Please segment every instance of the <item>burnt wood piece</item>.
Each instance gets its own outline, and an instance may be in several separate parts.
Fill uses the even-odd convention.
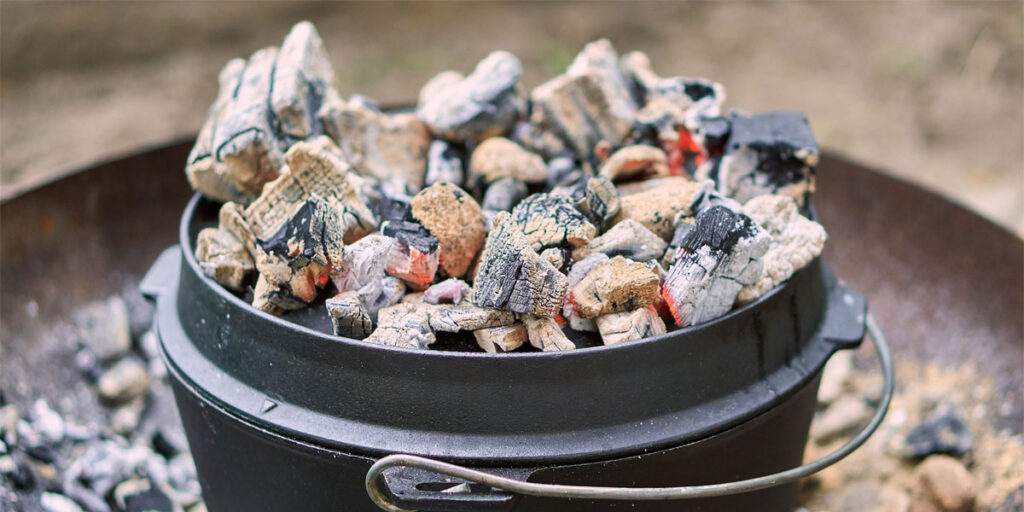
[[[228,231],[217,228],[206,228],[197,235],[195,256],[201,268],[206,275],[232,291],[241,292],[254,273],[255,267],[251,256],[242,243]]]
[[[565,276],[532,249],[526,237],[507,212],[501,212],[495,217],[493,227],[486,241],[474,282],[473,303],[485,307],[491,307],[552,318],[557,314],[565,297],[567,282]]]
[[[485,351],[491,353],[499,353],[510,352],[520,347],[528,341],[528,332],[524,324],[520,323],[516,323],[510,325],[486,328],[475,330],[473,333],[478,345]]]
[[[394,239],[373,233],[344,248],[342,258],[334,264],[331,275],[332,282],[339,292],[356,291],[363,306],[373,318],[380,307],[376,306],[383,292],[383,283],[387,259],[398,243]]]
[[[572,264],[567,275],[567,293],[563,307],[562,315],[567,321],[570,328],[577,331],[596,332],[597,328],[596,324],[592,318],[584,318],[577,313],[569,296],[571,292],[582,279],[595,267],[609,260],[608,256],[602,253],[593,253],[588,255],[584,258]]]
[[[582,181],[572,191],[571,196],[577,209],[587,217],[599,230],[603,230],[620,211],[620,205],[619,192],[609,178],[601,176],[594,176]]]
[[[424,292],[422,300],[427,303],[434,304],[448,303],[451,304],[458,304],[462,303],[464,299],[468,298],[471,292],[471,287],[463,280],[456,278],[451,278],[432,285]]]
[[[687,111],[687,117],[691,119],[699,115],[718,116],[725,97],[725,91],[722,84],[701,78],[661,77],[654,72],[648,56],[641,52],[631,52],[624,55],[620,61],[620,66],[629,83],[633,95],[638,105],[646,105],[659,100],[667,101]]]
[[[479,329],[509,325],[515,322],[515,314],[511,311],[480,307],[472,304],[451,304],[429,305],[423,304],[427,308],[430,326],[434,331],[447,332],[474,331]]]
[[[378,315],[378,323],[376,329],[364,341],[371,343],[405,348],[426,349],[436,341],[436,336],[430,326],[429,321],[429,305],[418,303],[401,303],[381,309]]]
[[[596,318],[596,324],[604,344],[608,345],[639,340],[648,337],[660,335],[666,333],[666,325],[652,305],[634,310],[603,315]]]
[[[636,261],[661,260],[668,246],[665,241],[638,222],[632,219],[627,219],[617,224],[600,236],[595,238],[583,248],[577,249],[573,252],[573,259],[579,261],[594,253],[604,253],[610,257],[621,256]]]
[[[761,259],[768,249],[771,237],[746,215],[732,211],[722,206],[715,206],[706,210],[697,216],[694,227],[686,234],[675,256],[675,261],[665,278],[662,293],[667,306],[679,326],[695,325],[718,317],[730,311],[742,287],[755,283],[760,277],[763,267]]]
[[[652,178],[664,177],[669,176],[668,157],[662,149],[648,145],[631,145],[622,148],[613,153],[604,163],[599,170],[600,175],[613,181],[640,180]]]
[[[373,323],[369,314],[363,306],[358,291],[348,291],[341,293],[334,297],[327,299],[325,306],[331,319],[335,335],[358,339],[366,338],[373,330]]]
[[[569,340],[556,321],[552,318],[533,316],[535,315],[522,315],[522,322],[526,327],[530,344],[536,348],[546,352],[572,350],[576,348],[575,344]]]
[[[607,314],[623,312],[645,307],[660,301],[660,278],[657,270],[646,264],[627,260],[620,255],[594,266],[572,290],[569,297],[576,314],[584,318],[592,318]]]
[[[545,193],[540,193],[529,196],[512,209],[511,218],[522,231],[531,247],[539,252],[552,248],[569,250],[586,245],[596,236],[597,230],[584,214],[579,211],[570,197]]]
[[[477,202],[467,193],[456,185],[442,181],[425,189],[411,199],[411,214],[437,241],[439,248],[439,263],[444,275],[452,277],[461,277],[465,275],[471,263],[482,247],[487,234],[487,228],[484,216]]]
[[[633,219],[666,241],[670,240],[674,232],[677,216],[693,216],[690,208],[694,197],[701,189],[701,184],[680,177],[678,178],[666,178],[657,182],[656,186],[630,195],[623,195],[620,199],[620,212],[612,221],[613,225],[628,219]]]
[[[523,70],[519,60],[509,52],[497,51],[489,55],[479,63],[471,74],[465,77],[453,71],[446,71],[436,76],[422,88],[416,113],[430,128],[435,137],[447,140],[463,142],[469,140],[477,141],[506,132],[525,112],[525,100],[517,93],[517,85]]]
[[[435,140],[430,143],[427,158],[427,168],[425,184],[429,186],[439,182],[448,182],[460,187],[464,185],[466,155],[465,146],[441,140]]]
[[[509,177],[528,183],[544,183],[547,171],[544,161],[540,156],[529,152],[517,144],[504,137],[492,137],[482,142],[472,153],[470,160],[470,170],[474,179],[489,184],[502,178]]]

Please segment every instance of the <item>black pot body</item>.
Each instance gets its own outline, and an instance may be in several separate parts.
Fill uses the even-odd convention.
[[[216,222],[217,205],[195,197],[187,208],[180,229],[181,246],[164,251],[140,287],[157,301],[156,327],[210,510],[360,510],[371,506],[363,489],[363,474],[376,458],[393,453],[407,453],[480,467],[530,481],[625,486],[671,486],[721,482],[763,475],[800,464],[821,368],[835,350],[856,346],[863,337],[866,308],[862,295],[840,286],[818,259],[761,298],[718,319],[637,342],[557,353],[491,354],[408,350],[374,345],[324,334],[328,324],[322,308],[306,308],[300,315],[282,319],[259,312],[202,275],[191,253],[197,231]],[[385,475],[388,490],[405,508],[475,510],[492,507],[539,510],[594,509],[598,504],[522,498],[482,489],[467,495],[442,494],[435,476],[411,470],[397,470]],[[789,510],[794,489],[785,487],[747,495],[696,502],[601,503],[606,507],[678,510],[735,510],[748,503],[756,510]]]

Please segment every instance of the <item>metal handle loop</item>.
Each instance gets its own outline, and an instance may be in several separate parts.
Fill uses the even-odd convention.
[[[413,512],[395,505],[380,489],[383,471],[393,467],[413,467],[523,495],[562,498],[626,500],[666,500],[704,498],[744,493],[793,482],[822,470],[841,460],[865,443],[880,425],[886,414],[894,392],[894,373],[889,345],[874,318],[868,313],[866,324],[879,358],[884,379],[883,390],[873,417],[858,434],[836,450],[817,460],[791,469],[760,477],[726,483],[691,486],[642,488],[588,486],[535,483],[507,478],[449,463],[412,455],[399,454],[383,457],[370,467],[366,475],[365,487],[370,497],[381,509],[393,512]]]

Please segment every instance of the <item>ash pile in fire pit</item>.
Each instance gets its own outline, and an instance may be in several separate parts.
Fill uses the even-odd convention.
[[[628,342],[712,320],[766,293],[820,254],[827,236],[821,226],[801,215],[813,192],[817,147],[805,117],[801,113],[723,114],[724,87],[708,80],[658,76],[643,53],[618,54],[606,39],[587,44],[565,73],[524,93],[520,61],[508,52],[492,52],[467,75],[448,70],[423,86],[415,113],[382,112],[368,97],[342,98],[334,86],[334,71],[312,24],[297,24],[279,48],[268,48],[224,66],[220,89],[185,169],[192,185],[209,198],[224,202],[217,225],[199,233],[194,254],[205,273],[261,310],[280,315],[327,297],[323,315],[331,318],[335,334],[379,344],[427,349],[446,333],[469,333],[486,352],[504,352],[528,345],[545,351],[575,349],[590,331],[605,344]]]

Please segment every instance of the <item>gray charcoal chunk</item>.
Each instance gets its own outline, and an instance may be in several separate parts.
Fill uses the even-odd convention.
[[[274,71],[270,99],[270,103],[284,137],[289,144],[322,132],[317,115],[319,107],[326,92],[334,83],[334,73],[322,41],[312,23],[304,20],[293,27],[282,44]]]
[[[937,454],[961,457],[968,455],[973,451],[973,437],[964,420],[952,408],[944,408],[926,419],[911,430],[905,437],[901,453],[905,458],[921,458]]]
[[[618,214],[620,210],[620,200],[618,191],[612,182],[608,178],[601,176],[594,176],[587,179],[581,183],[573,190],[572,195],[576,208],[582,213],[599,229],[604,229]]]
[[[510,310],[519,313],[528,313],[544,317],[554,317],[560,309],[566,292],[567,281],[565,276],[532,249],[526,237],[507,212],[502,212],[497,215],[480,258],[480,263],[474,280],[473,303],[479,306]]]
[[[509,211],[524,198],[525,198],[528,192],[526,184],[516,179],[507,177],[498,179],[489,185],[482,199],[481,206],[483,210],[496,213],[502,211]]]
[[[372,332],[373,328],[372,318],[363,306],[358,291],[348,291],[341,293],[334,297],[327,299],[325,305],[333,325],[333,331],[335,335],[358,339],[364,338]]]
[[[745,215],[730,210],[723,206],[714,206],[698,215],[694,226],[683,239],[663,284],[663,296],[677,324],[681,326],[695,325],[721,316],[732,308],[741,289],[756,282],[760,276],[763,268],[762,258],[769,247],[771,236]]]
[[[126,303],[119,296],[113,296],[105,301],[91,303],[78,309],[74,314],[74,320],[78,330],[79,339],[82,345],[87,348],[100,360],[109,361],[128,351],[131,345],[130,328]]]
[[[529,244],[538,252],[548,248],[559,248],[570,249],[586,245],[596,236],[597,230],[587,217],[576,208],[572,199],[562,195],[539,193],[530,196],[523,200],[512,210],[511,217],[513,221],[524,233]]]
[[[567,338],[559,325],[553,318],[539,317],[532,315],[523,315],[522,320],[527,330],[530,344],[539,349],[546,352],[572,350],[576,348],[575,344]]]
[[[511,311],[480,307],[472,304],[440,304],[428,308],[430,326],[434,331],[447,332],[472,331],[479,329],[509,325],[515,322],[515,315]]]
[[[725,99],[725,90],[721,84],[703,78],[661,77],[654,72],[648,56],[641,52],[631,52],[624,55],[620,61],[620,67],[638,104],[649,104],[655,101],[666,101],[688,111],[688,117],[719,115],[721,106]]]
[[[527,183],[541,183],[545,181],[547,170],[543,159],[538,155],[531,153],[512,141],[503,137],[494,137],[486,140],[474,149],[470,158],[470,170],[474,179],[489,184],[507,176]]]
[[[742,203],[760,195],[779,194],[791,197],[802,207],[806,197],[814,191],[814,169],[818,161],[819,149],[804,113],[796,112],[773,112],[751,115],[730,115],[731,131],[726,151],[721,160],[716,178],[717,187],[719,192]]]
[[[510,325],[480,329],[473,331],[474,336],[479,346],[488,353],[499,353],[510,352],[520,347],[528,341],[528,332],[525,326],[521,322]]]
[[[459,304],[472,293],[470,286],[463,280],[455,278],[451,278],[432,285],[424,292],[423,301],[430,304],[439,304],[443,303],[454,304]]]
[[[594,239],[584,247],[573,252],[574,259],[579,260],[592,253],[603,253],[611,257],[622,256],[635,261],[643,261],[659,259],[664,255],[667,245],[665,241],[638,222],[632,219],[628,219],[617,224],[600,236]]]
[[[206,228],[199,233],[196,242],[195,257],[204,274],[213,279],[226,288],[235,291],[243,291],[245,284],[255,272],[255,267],[252,258],[241,241],[228,231],[217,228]]]
[[[431,306],[423,303],[400,303],[380,310],[378,317],[378,327],[364,341],[377,344],[398,347],[420,349],[426,349],[437,340],[429,322],[429,311]]]
[[[341,292],[353,291],[357,293],[364,308],[369,309],[375,304],[383,292],[383,281],[385,277],[386,259],[394,249],[397,242],[392,238],[374,234],[366,236],[353,244],[344,247],[343,256],[334,266],[332,270],[331,279],[337,289]]]
[[[649,306],[631,311],[603,315],[596,318],[596,324],[604,344],[608,345],[640,340],[648,337],[660,335],[666,333],[666,327],[663,321],[655,310],[653,306]]]
[[[464,165],[465,157],[465,152],[464,148],[442,140],[433,140],[429,146],[427,160],[427,170],[425,184],[429,186],[441,182],[447,182],[459,186],[463,186],[465,175]]]
[[[431,80],[421,91],[417,114],[430,128],[433,134],[438,138],[455,141],[480,140],[507,132],[525,111],[525,101],[518,93],[516,88],[523,69],[519,60],[509,52],[495,51],[480,62],[471,74],[463,78],[452,72],[445,72]]]

